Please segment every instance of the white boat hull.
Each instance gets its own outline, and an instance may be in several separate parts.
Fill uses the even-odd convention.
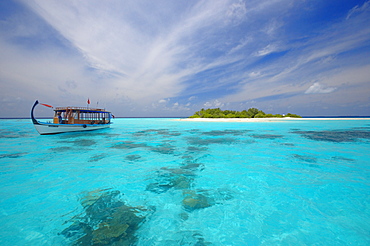
[[[73,132],[88,131],[102,129],[111,127],[110,126],[110,124],[95,124],[91,125],[83,124],[61,124],[43,123],[39,122],[39,124],[34,124],[34,125],[36,129],[41,135],[56,134],[60,133]]]

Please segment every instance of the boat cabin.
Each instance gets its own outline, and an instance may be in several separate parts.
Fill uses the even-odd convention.
[[[98,109],[83,107],[58,107],[54,109],[55,112],[53,120],[53,123],[58,124],[86,124],[90,125],[99,124],[110,124],[111,118],[111,113],[103,109]]]

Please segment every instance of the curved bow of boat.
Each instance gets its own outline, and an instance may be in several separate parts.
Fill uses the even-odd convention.
[[[39,125],[40,123],[35,119],[34,114],[34,108],[39,104],[38,100],[36,100],[31,110],[31,117],[33,124],[35,124]]]

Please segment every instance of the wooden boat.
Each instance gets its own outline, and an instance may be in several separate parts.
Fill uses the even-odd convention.
[[[42,122],[35,119],[34,114],[34,110],[37,105],[42,103],[36,101],[33,106],[31,110],[31,118],[34,125],[37,131],[42,135],[63,133],[67,132],[86,131],[101,129],[110,127],[111,121],[113,115],[109,112],[104,109],[93,108],[83,107],[58,107],[54,109],[54,113],[53,122]],[[45,104],[41,104],[45,106],[52,107],[52,106]]]

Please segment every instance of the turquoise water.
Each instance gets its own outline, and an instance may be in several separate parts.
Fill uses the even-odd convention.
[[[92,132],[39,136],[29,119],[14,120],[0,120],[0,229],[0,245],[346,245],[370,245],[370,120],[306,120],[282,122],[238,123],[181,122],[170,119],[116,119],[111,128]]]

